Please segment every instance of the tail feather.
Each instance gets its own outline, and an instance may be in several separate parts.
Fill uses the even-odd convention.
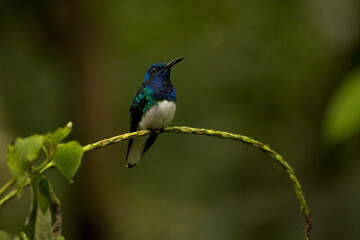
[[[153,133],[151,134],[150,135],[147,140],[143,151],[143,153],[144,155],[147,151],[152,145],[156,139],[158,135],[159,134]]]
[[[145,136],[143,137],[139,137],[133,140],[131,143],[129,141],[129,145],[128,152],[126,162],[126,167],[130,168],[138,164],[139,163],[145,147],[147,140],[149,136]]]

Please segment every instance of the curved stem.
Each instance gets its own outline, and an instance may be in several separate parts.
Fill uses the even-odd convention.
[[[5,192],[13,185],[14,185],[15,181],[15,178],[12,179],[5,184],[0,190],[0,196]]]
[[[289,164],[285,161],[283,157],[273,150],[267,145],[249,137],[222,131],[217,131],[208,129],[185,127],[168,127],[155,131],[159,134],[162,133],[177,133],[190,134],[203,135],[236,141],[244,143],[264,152],[276,161],[283,169],[287,174],[290,179],[300,205],[300,211],[304,214],[306,223],[304,234],[305,240],[309,240],[312,223],[311,220],[308,206],[303,193],[300,183],[295,175],[294,171]],[[151,130],[143,130],[135,132],[122,134],[90,144],[83,147],[84,152],[88,152],[100,148],[122,141],[151,134]],[[0,207],[15,196],[18,191],[15,189],[0,200]],[[41,167],[40,172],[42,173],[56,165],[52,162],[51,162]],[[1,194],[13,184],[11,179],[0,191]]]
[[[10,187],[14,185],[16,181],[15,178],[13,178],[5,184],[0,190],[0,196],[7,191]],[[49,162],[50,160],[48,157],[43,163],[32,170],[32,173],[42,170]],[[0,201],[0,206],[2,206],[2,198]],[[11,199],[11,198],[7,200],[7,201]]]
[[[18,191],[17,189],[14,189],[10,192],[4,197],[0,200],[0,207],[4,204],[10,200],[15,197]],[[27,185],[28,184],[24,185],[27,186]]]

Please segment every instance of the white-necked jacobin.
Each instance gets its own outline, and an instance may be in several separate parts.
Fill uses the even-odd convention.
[[[151,65],[146,72],[144,81],[133,100],[130,107],[130,133],[139,130],[158,130],[167,126],[172,120],[175,114],[176,108],[175,99],[176,101],[176,92],[170,80],[170,71],[173,66],[183,60],[183,58],[178,58],[168,63],[159,63]],[[139,137],[129,140],[126,162],[126,167],[130,168],[138,164],[143,154],[149,149],[159,135],[154,132],[149,135],[150,136]]]

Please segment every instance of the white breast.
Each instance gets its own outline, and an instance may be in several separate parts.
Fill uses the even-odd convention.
[[[171,122],[175,114],[176,110],[176,106],[175,102],[171,101],[163,100],[165,101],[158,102],[158,104],[150,109],[145,115],[140,122],[138,126],[138,128],[142,130],[147,129],[158,129],[163,128],[169,125]]]

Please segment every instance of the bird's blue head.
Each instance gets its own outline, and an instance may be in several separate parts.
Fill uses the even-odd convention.
[[[171,67],[183,60],[184,59],[180,57],[168,63],[160,63],[152,64],[148,69],[146,72],[144,81],[148,80],[150,78],[162,78],[169,79]]]

